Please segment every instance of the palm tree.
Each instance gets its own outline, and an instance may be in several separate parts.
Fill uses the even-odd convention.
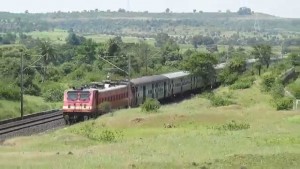
[[[46,79],[47,65],[51,62],[52,62],[56,59],[55,55],[56,57],[56,52],[50,41],[45,40],[41,40],[43,41],[40,41],[39,47],[43,60],[43,68],[44,66],[43,77],[42,81],[43,83]]]

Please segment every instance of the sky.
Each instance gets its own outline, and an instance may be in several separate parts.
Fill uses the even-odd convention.
[[[224,12],[228,9],[231,11],[237,11],[241,6],[245,6],[250,7],[253,11],[265,13],[270,14],[281,17],[296,18],[300,18],[300,0],[0,0],[0,11],[4,11],[18,13],[23,13],[26,9],[31,13],[50,12],[59,11],[77,11],[97,9],[106,11],[107,9],[114,10],[118,10],[119,8],[123,8],[127,10],[134,11],[164,12],[167,7],[174,12],[192,12],[194,8],[198,11],[200,10],[206,12],[216,12],[220,10]]]

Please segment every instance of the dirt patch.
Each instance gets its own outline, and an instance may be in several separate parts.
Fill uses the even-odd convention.
[[[136,118],[130,121],[134,122],[132,123],[139,123],[145,120],[144,118]]]

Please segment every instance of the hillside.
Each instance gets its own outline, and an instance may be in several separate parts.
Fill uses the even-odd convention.
[[[0,147],[0,168],[7,168],[72,168],[242,168],[300,168],[300,152],[297,148],[300,143],[299,135],[300,123],[300,117],[297,112],[289,111],[276,111],[271,105],[271,96],[260,91],[260,86],[256,83],[249,89],[232,91],[222,87],[215,92],[218,94],[229,98],[236,104],[223,107],[213,107],[203,94],[179,103],[163,106],[159,112],[147,114],[141,112],[140,108],[118,111],[112,114],[108,114],[93,121],[76,125],[56,131],[30,137],[16,138],[5,141]]]
[[[157,33],[167,31],[171,34],[180,35],[194,35],[209,28],[212,31],[237,31],[244,32],[255,31],[254,28],[255,23],[259,23],[260,31],[265,32],[271,32],[275,33],[279,31],[289,31],[298,32],[300,25],[300,19],[294,19],[282,18],[260,13],[255,13],[251,15],[239,15],[235,12],[225,13],[202,12],[192,13],[158,13],[136,12],[112,12],[92,11],[75,12],[35,13],[20,14],[0,12],[0,23],[1,21],[0,31],[3,30],[21,30],[25,32],[29,32],[37,30],[42,31],[47,31],[55,29],[61,29],[68,30],[71,28],[80,33],[95,33],[100,34],[146,36],[153,35]]]

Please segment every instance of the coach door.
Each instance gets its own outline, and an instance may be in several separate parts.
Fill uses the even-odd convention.
[[[143,102],[145,102],[146,98],[146,86],[143,86]]]
[[[95,113],[98,113],[98,105],[100,102],[99,92],[97,90],[94,94],[94,105],[93,105],[95,108]]]
[[[167,88],[166,90],[167,85],[166,87],[166,82],[164,82],[164,98],[168,97],[166,95],[166,94]]]

